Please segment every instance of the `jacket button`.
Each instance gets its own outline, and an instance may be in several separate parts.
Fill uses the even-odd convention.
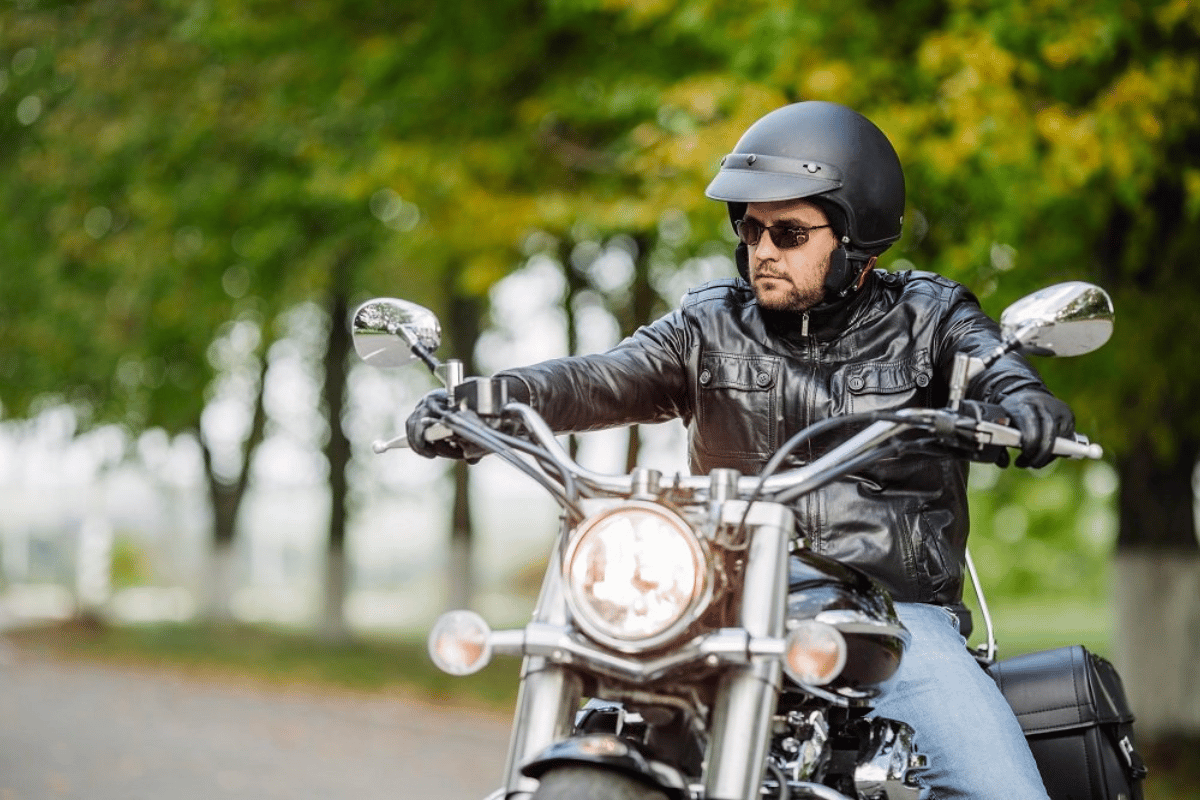
[[[921,373],[916,376],[916,382],[918,386],[923,388],[928,386],[930,382],[930,379],[928,375],[924,373]]]
[[[701,372],[699,376],[699,380],[702,385],[706,385],[711,382],[712,377],[711,372],[706,369]]]
[[[859,376],[855,376],[849,380],[849,388],[853,391],[859,391],[863,389],[865,385],[865,382],[863,378]]]
[[[769,374],[765,372],[761,372],[757,374],[756,379],[758,386],[763,387],[767,386],[770,382],[771,378]]]

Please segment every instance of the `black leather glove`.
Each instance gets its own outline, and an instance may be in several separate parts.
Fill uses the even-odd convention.
[[[1026,391],[1014,394],[1002,400],[1000,404],[1009,416],[1011,425],[1021,432],[1022,454],[1014,461],[1017,467],[1042,468],[1056,458],[1052,452],[1055,437],[1074,437],[1075,427],[1074,414],[1068,405],[1050,394],[1039,391]]]
[[[427,458],[441,457],[460,459],[465,457],[462,449],[453,437],[430,440],[426,437],[430,427],[437,423],[439,417],[451,410],[447,391],[443,389],[435,389],[425,395],[408,418],[406,424],[406,433],[409,444],[413,451]]]

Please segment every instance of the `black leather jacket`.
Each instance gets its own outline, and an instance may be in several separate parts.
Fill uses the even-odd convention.
[[[700,474],[721,466],[756,475],[779,446],[812,422],[852,412],[945,405],[954,354],[962,349],[974,355],[996,348],[1000,331],[965,287],[932,273],[875,271],[850,299],[800,315],[762,312],[745,280],[716,280],[687,292],[679,309],[650,324],[605,353],[553,360],[502,373],[520,378],[529,389],[531,403],[558,432],[579,431],[681,418],[689,428],[691,469]],[[882,582],[896,600],[958,605],[962,595],[962,568],[968,528],[967,461],[943,457],[913,456],[880,461],[795,501],[798,528],[813,550],[855,565]],[[970,386],[968,397],[994,404],[1015,391],[1047,391],[1032,367],[1020,356],[1007,356]],[[796,453],[794,467],[845,439],[847,432],[839,430],[834,437]]]

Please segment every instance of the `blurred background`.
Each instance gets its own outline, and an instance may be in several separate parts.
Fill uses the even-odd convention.
[[[904,238],[880,259],[884,268],[933,270],[970,285],[993,316],[1024,293],[1061,280],[1092,280],[1111,292],[1118,314],[1114,339],[1097,354],[1037,366],[1107,455],[1099,464],[1058,463],[1035,473],[976,466],[972,480],[972,549],[999,624],[1002,655],[1081,641],[1118,663],[1154,763],[1200,772],[1200,560],[1195,519],[1200,438],[1196,255],[1200,248],[1200,9],[1193,1],[817,0],[800,5],[716,0],[492,0],[488,3],[235,0],[11,0],[0,9],[0,627],[85,619],[94,626],[175,631],[173,643],[230,623],[285,630],[337,648],[363,641],[416,639],[445,607],[469,605],[499,626],[527,617],[555,526],[555,506],[531,483],[488,461],[469,471],[402,452],[372,455],[371,441],[392,436],[432,381],[419,367],[390,373],[365,368],[351,356],[346,318],[367,297],[396,295],[434,308],[444,325],[443,356],[463,358],[470,374],[608,346],[673,306],[689,285],[734,273],[726,208],[702,197],[719,161],[753,119],[801,98],[841,101],[872,118],[896,144],[909,180]],[[684,468],[683,429],[671,424],[576,437],[580,459],[593,469]]]

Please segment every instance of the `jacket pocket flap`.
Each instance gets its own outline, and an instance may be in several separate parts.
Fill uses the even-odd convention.
[[[754,356],[724,353],[711,353],[703,356],[701,360],[701,369],[698,377],[701,387],[707,389],[736,389],[748,391],[763,391],[771,389],[777,381],[780,368],[780,358],[773,356]]]
[[[921,350],[911,358],[890,362],[879,362],[856,365],[846,370],[845,377],[846,388],[852,393],[875,394],[883,394],[907,391],[917,387],[924,388],[930,384],[932,371],[927,350]]]

